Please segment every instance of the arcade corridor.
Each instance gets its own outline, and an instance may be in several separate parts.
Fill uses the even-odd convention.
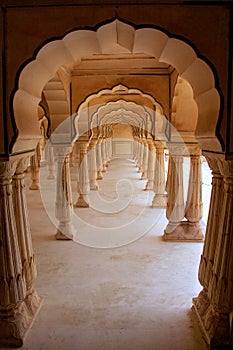
[[[190,310],[192,297],[196,296],[201,288],[197,281],[197,271],[203,244],[199,243],[163,242],[161,238],[166,222],[164,211],[146,235],[132,243],[118,248],[104,249],[91,248],[69,241],[58,241],[54,239],[55,228],[48,219],[41,202],[39,191],[27,191],[29,212],[38,272],[36,287],[39,293],[44,299],[43,305],[21,349],[38,349],[103,350],[150,349],[163,350],[199,350],[206,349]],[[125,178],[134,183],[134,192],[131,203],[131,219],[140,207],[146,206],[146,196],[151,196],[152,192],[143,191],[145,180],[141,180],[132,161],[118,158],[111,161],[103,180],[99,181],[100,191],[107,198],[111,192],[114,179]],[[105,214],[106,222],[112,226],[119,225],[120,216],[123,221],[127,208],[115,215]],[[148,206],[141,220],[146,224],[156,209]],[[75,213],[79,212],[83,220],[90,217],[91,208],[84,209],[76,208]],[[75,200],[75,170],[71,168],[73,193]],[[47,169],[41,168],[42,176],[46,175]]]

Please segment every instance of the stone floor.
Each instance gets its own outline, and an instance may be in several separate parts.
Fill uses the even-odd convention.
[[[121,159],[114,159],[110,164],[103,180],[99,181],[102,203],[98,210],[96,193],[91,192],[90,201],[92,208],[86,209],[75,209],[75,216],[79,221],[75,221],[76,239],[79,243],[71,241],[56,241],[54,237],[56,230],[48,208],[52,204],[54,187],[45,180],[47,169],[42,168],[42,191],[27,191],[30,220],[38,272],[36,287],[44,301],[36,319],[26,337],[22,350],[172,350],[202,350],[206,348],[191,312],[192,299],[201,289],[197,277],[198,266],[203,243],[174,243],[164,242],[161,238],[166,222],[164,210],[160,210],[156,213],[148,204],[153,194],[143,191],[145,183],[140,177],[132,161]],[[129,234],[125,242],[122,233],[127,225],[126,217],[130,216],[131,224],[125,232],[136,230],[134,235]],[[101,228],[112,235],[110,241],[106,239],[106,235],[93,241],[93,237],[101,232]],[[94,231],[87,241],[83,231],[88,232],[86,226],[92,229],[98,226],[98,232]],[[76,201],[74,168],[72,170],[74,199]],[[120,182],[119,172],[124,168],[125,180]],[[41,196],[47,200],[45,211],[41,200]],[[138,233],[143,225],[148,225],[147,230]],[[117,191],[113,185],[114,179],[118,179]]]

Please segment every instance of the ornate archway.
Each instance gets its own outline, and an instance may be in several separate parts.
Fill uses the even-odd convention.
[[[60,40],[55,40],[43,46],[37,55],[35,60],[26,65],[19,76],[18,85],[18,89],[14,95],[13,104],[14,115],[18,131],[18,137],[14,144],[13,149],[14,152],[27,150],[30,143],[30,149],[34,139],[35,145],[40,134],[37,124],[37,106],[41,98],[41,93],[45,85],[56,73],[61,66],[65,66],[71,68],[74,64],[78,64],[84,55],[103,54],[135,54],[142,53],[155,57],[159,62],[163,62],[173,66],[178,72],[181,77],[187,80],[192,87],[195,101],[198,107],[198,120],[196,130],[196,135],[202,148],[210,150],[221,151],[221,146],[215,134],[219,114],[220,102],[220,96],[215,86],[215,82],[213,73],[209,66],[201,59],[197,55],[191,46],[180,40],[169,36],[160,30],[152,28],[146,28],[136,29],[132,26],[116,19],[110,23],[104,25],[95,31],[89,30],[80,30],[74,31],[68,34]]]

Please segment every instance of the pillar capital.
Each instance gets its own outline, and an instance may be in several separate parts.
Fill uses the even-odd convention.
[[[28,167],[30,158],[29,156],[25,156],[27,157],[20,158],[17,163],[15,174],[21,174],[25,172]]]
[[[61,159],[65,158],[71,151],[72,150],[72,146],[71,145],[67,145],[55,144],[57,145],[53,145],[54,151],[56,156],[58,156],[58,160]]]
[[[154,143],[154,147],[157,149],[162,149],[166,148],[166,147],[163,142],[158,140],[154,140],[153,143]]]
[[[0,161],[0,181],[2,181],[6,179],[11,179],[14,174],[16,170],[17,164],[18,161],[15,158],[14,160],[6,161]]]
[[[198,143],[186,143],[185,146],[187,147],[188,151],[188,155],[191,156],[195,156],[199,157],[203,154],[202,153],[201,149]]]
[[[220,172],[224,177],[226,181],[233,181],[233,161],[229,161],[221,159],[221,160],[218,161],[218,164]]]
[[[166,144],[168,145],[169,152],[172,157],[178,156],[185,157],[183,156],[188,156],[190,155],[189,150],[186,144],[184,143],[180,143],[170,142]]]

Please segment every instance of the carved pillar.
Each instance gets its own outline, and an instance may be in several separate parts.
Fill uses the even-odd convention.
[[[22,269],[22,265],[19,248],[13,203],[12,190],[12,177],[14,174],[16,169],[17,161],[8,161],[6,162],[0,162],[0,208],[1,216],[0,245],[0,331],[0,344],[3,346],[15,346],[20,347],[23,343],[23,338],[31,322],[31,319],[29,311],[24,301],[26,294],[26,284]]]
[[[168,165],[167,178],[165,188],[165,190],[168,194],[169,190],[169,182],[171,179],[171,175],[170,170],[171,172],[171,168],[172,156],[171,158],[169,153],[168,160]]]
[[[147,179],[148,173],[147,175],[148,169],[148,150],[147,139],[145,138],[144,137],[142,146],[143,148],[143,152],[142,169],[143,171],[142,172],[141,179]]]
[[[55,166],[54,155],[54,151],[52,146],[50,142],[51,141],[48,141],[46,147],[46,156],[48,171],[48,175],[47,179],[51,179],[51,180],[55,179]]]
[[[141,138],[139,140],[139,151],[138,166],[138,172],[142,172],[143,170],[143,163],[144,147],[143,142]]]
[[[154,145],[156,150],[156,158],[154,164],[155,164],[154,169],[154,179],[153,190],[155,193],[152,203],[152,207],[158,207],[165,208],[167,203],[167,194],[165,189],[166,185],[165,180],[165,165],[164,150],[164,146],[162,142],[158,141],[154,141]],[[174,201],[173,195],[171,192],[171,197]],[[170,174],[170,178],[174,175]],[[175,169],[173,166],[173,171],[175,171]]]
[[[39,181],[40,183],[39,177],[40,159],[40,143],[38,143],[34,154],[30,159],[31,177],[32,182],[29,188],[31,190],[39,190],[40,188],[40,186]]]
[[[147,173],[148,179],[145,190],[153,190],[154,182],[154,172],[155,156],[154,143],[152,139],[148,139],[147,141],[148,147],[148,169]]]
[[[134,141],[133,146],[134,144],[133,148],[134,152],[134,156],[133,158],[136,164],[137,164],[138,156],[138,141],[136,136],[134,137]]]
[[[140,149],[139,138],[137,137],[136,136],[134,140],[135,144],[135,166],[138,167],[139,165],[139,147]]]
[[[59,222],[57,229],[57,232],[55,236],[56,240],[68,240],[73,238],[72,213],[73,215],[72,199],[72,195],[71,184],[69,163],[71,147],[65,146],[55,146],[55,152],[57,159],[57,170],[56,193],[56,208],[55,215]]]
[[[98,138],[96,149],[97,168],[97,178],[98,180],[102,180],[103,179],[102,168],[102,154],[101,150],[102,146],[101,147],[102,139],[103,138]]]
[[[213,184],[207,228],[206,237],[199,270],[199,279],[204,288],[197,298],[193,298],[194,310],[197,316],[206,341],[210,349],[229,349],[233,348],[233,329],[232,325],[233,315],[233,219],[232,211],[233,205],[233,162],[224,160],[224,156],[216,155],[210,155],[214,158],[209,162],[208,155],[206,157],[210,166],[213,170]]]
[[[179,148],[175,149],[174,150],[178,152],[170,154],[171,159],[170,162],[170,174],[171,178],[169,181],[169,190],[167,200],[166,215],[169,222],[164,232],[164,236],[163,236],[165,240],[178,240],[182,239],[183,232],[180,229],[180,224],[184,216],[184,204],[183,181],[183,156],[181,150],[179,152]]]
[[[71,152],[70,155],[70,167],[74,167],[75,163],[75,148],[73,147]]]
[[[101,151],[102,163],[102,167],[101,171],[104,172],[106,172],[107,163],[106,162],[106,142],[105,138],[102,138],[101,147]]]
[[[107,151],[107,162],[110,163],[111,157],[111,139],[109,138],[107,138],[107,145],[106,143]]]
[[[112,155],[112,136],[109,140],[109,161],[111,161]]]
[[[204,238],[203,230],[200,221],[202,217],[202,210],[203,206],[202,199],[202,186],[201,163],[201,151],[199,146],[195,145],[189,147],[190,159],[190,171],[188,188],[187,201],[185,212],[185,216],[187,221],[182,223],[185,234],[186,237],[192,240],[198,240],[202,241]]]
[[[78,194],[79,196],[77,201],[74,207],[85,208],[89,207],[87,196],[89,192],[90,188],[89,178],[88,173],[87,150],[89,142],[89,141],[78,141],[79,156],[79,160],[78,181]]]
[[[25,190],[25,184],[24,182],[25,174],[28,164],[28,157],[19,160],[13,179],[12,186],[13,184],[13,200],[16,223],[17,234],[20,253],[22,265],[22,274],[25,280],[26,284],[26,293],[25,302],[32,316],[36,313],[41,303],[41,300],[33,286],[37,273],[34,258],[30,228],[28,217],[27,205],[26,201]]]
[[[88,153],[89,174],[90,182],[90,189],[93,190],[98,190],[97,175],[97,170],[96,153],[96,149],[97,139],[93,138],[95,139],[92,138],[89,144]]]

